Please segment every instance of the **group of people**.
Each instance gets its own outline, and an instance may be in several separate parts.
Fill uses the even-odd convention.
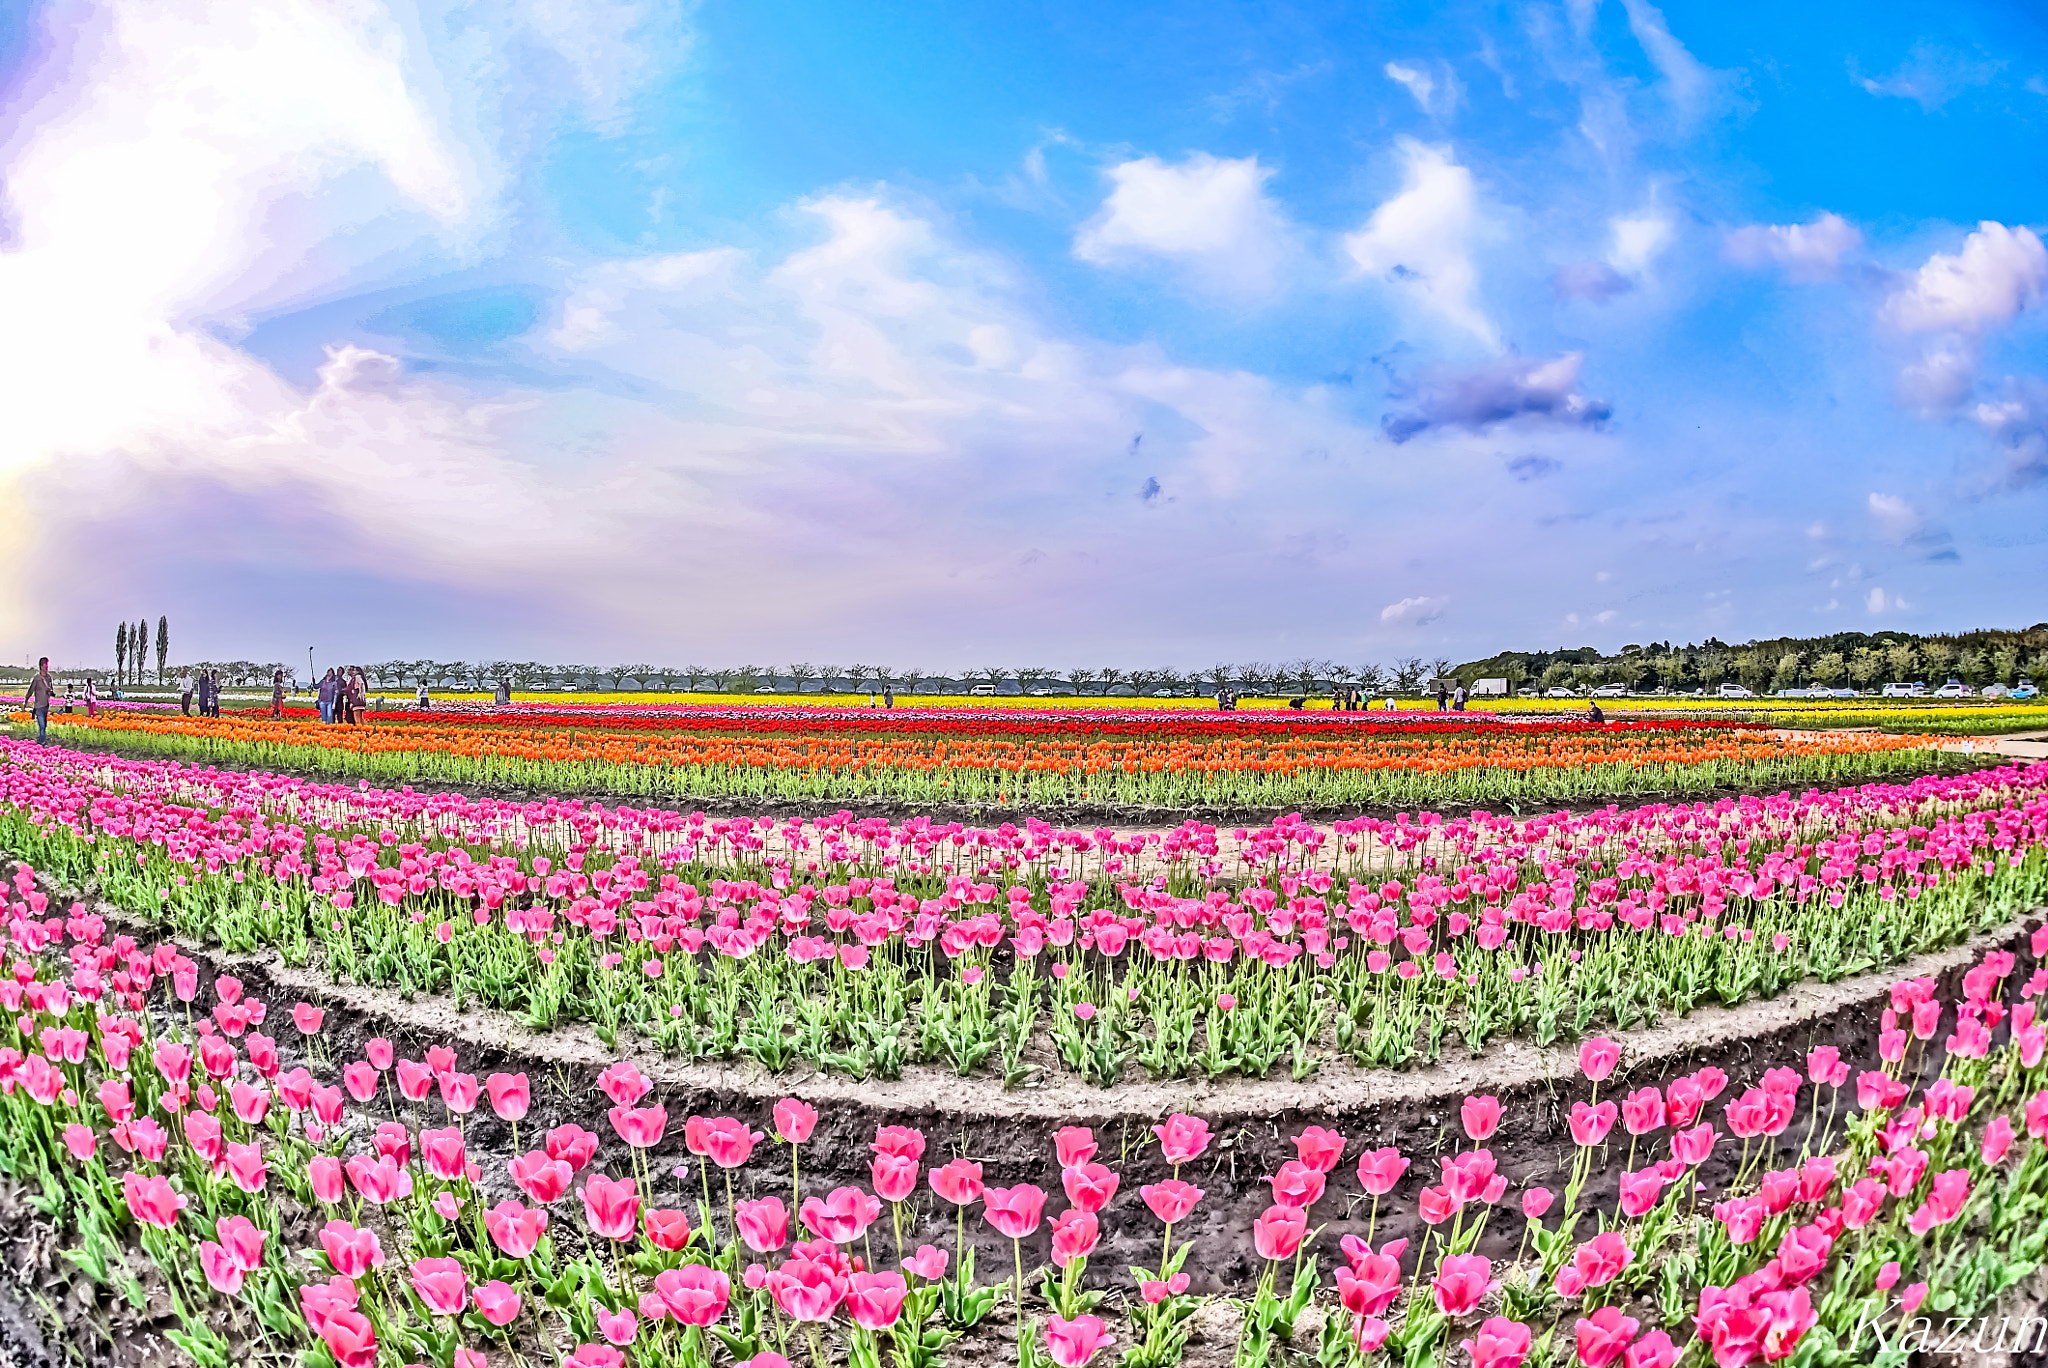
[[[368,704],[368,688],[366,678],[361,666],[347,667],[330,667],[319,682],[316,692],[320,717],[323,723],[359,724]]]
[[[201,670],[195,675],[188,671],[180,677],[181,713],[191,716],[196,702],[198,715],[204,717],[220,717],[221,681],[219,672],[214,670]]]

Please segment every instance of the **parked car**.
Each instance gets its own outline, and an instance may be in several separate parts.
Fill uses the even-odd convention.
[[[983,684],[972,687],[969,692],[971,696],[993,696],[996,690],[994,685]]]
[[[1884,685],[1880,696],[1888,698],[1915,698],[1924,696],[1926,692],[1926,684],[1915,682],[1892,682]]]
[[[1952,677],[1934,693],[1934,697],[1942,699],[1959,699],[1967,697],[1969,693],[1967,686],[1963,685],[1959,679]]]
[[[1856,689],[1845,687],[1839,687],[1828,691],[1826,696],[1834,698],[1854,698],[1859,696]]]
[[[1559,686],[1552,686],[1544,692],[1544,697],[1570,699],[1578,696],[1570,689]]]
[[[1739,684],[1731,683],[1722,683],[1718,690],[1718,697],[1725,699],[1750,699],[1756,696],[1751,690]]]
[[[1594,690],[1591,696],[1601,698],[1617,698],[1627,696],[1629,691],[1626,685],[1622,683],[1610,683]]]
[[[2032,699],[2038,696],[2038,690],[2030,678],[2022,676],[2015,687],[2010,692],[2008,697],[2021,700]]]

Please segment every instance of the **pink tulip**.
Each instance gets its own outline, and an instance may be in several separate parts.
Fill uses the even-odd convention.
[[[957,1158],[930,1172],[928,1181],[933,1190],[942,1198],[957,1205],[964,1205],[980,1198],[983,1193],[982,1168],[980,1164],[961,1158]]]
[[[1161,1183],[1140,1187],[1141,1197],[1157,1218],[1168,1225],[1177,1224],[1189,1214],[1204,1195],[1203,1191],[1181,1180],[1170,1179]]]
[[[1461,1104],[1461,1119],[1465,1130],[1471,1140],[1476,1143],[1485,1141],[1497,1131],[1502,1117],[1502,1106],[1495,1096],[1467,1096]]]
[[[1045,1331],[1048,1355],[1059,1368],[1083,1368],[1103,1349],[1114,1343],[1113,1337],[1106,1333],[1104,1320],[1088,1313],[1069,1321],[1055,1314],[1048,1319]]]
[[[1400,1155],[1397,1149],[1388,1146],[1375,1151],[1369,1151],[1361,1156],[1358,1166],[1359,1179],[1368,1195],[1383,1196],[1392,1191],[1411,1162]]]
[[[875,1155],[905,1158],[916,1161],[922,1159],[926,1146],[925,1135],[915,1128],[902,1126],[882,1126],[877,1128],[876,1138],[869,1148]]]
[[[1030,1184],[1020,1184],[1010,1189],[988,1188],[983,1195],[985,1218],[1005,1237],[1018,1240],[1035,1232],[1040,1222],[1046,1195],[1040,1188]]]
[[[1606,1368],[1622,1356],[1639,1327],[1639,1322],[1616,1307],[1608,1306],[1576,1321],[1574,1331],[1578,1360],[1586,1368]]]
[[[800,1144],[809,1140],[815,1129],[819,1114],[808,1104],[793,1097],[784,1099],[774,1104],[773,1115],[776,1133],[779,1139],[791,1144]]]
[[[877,1198],[857,1188],[845,1186],[836,1189],[825,1198],[809,1197],[801,1204],[799,1215],[803,1225],[819,1238],[839,1245],[859,1239],[881,1212],[881,1204]]]
[[[1062,1170],[1062,1184],[1069,1201],[1075,1208],[1097,1214],[1106,1207],[1117,1191],[1120,1181],[1119,1176],[1102,1164],[1085,1162]]]
[[[1532,1337],[1529,1326],[1496,1315],[1486,1320],[1472,1338],[1461,1341],[1461,1345],[1470,1355],[1474,1368],[1520,1368],[1529,1353]]]
[[[492,1241],[505,1256],[512,1259],[523,1260],[533,1253],[549,1222],[547,1212],[529,1208],[509,1198],[484,1213],[485,1227]]]
[[[630,1239],[637,1223],[639,1203],[634,1179],[612,1180],[601,1174],[592,1174],[578,1192],[584,1204],[586,1221],[593,1233],[606,1239],[623,1240]]]
[[[496,1072],[487,1077],[485,1088],[494,1112],[499,1118],[508,1122],[516,1122],[526,1117],[530,1107],[530,1085],[525,1073],[514,1075]]]
[[[432,1315],[455,1316],[462,1313],[469,1300],[467,1278],[460,1264],[452,1258],[421,1258],[412,1264],[410,1274],[413,1290]]]
[[[1438,1309],[1448,1316],[1459,1317],[1474,1309],[1495,1284],[1491,1277],[1491,1264],[1485,1257],[1477,1255],[1460,1255],[1444,1258],[1432,1285]]]
[[[1071,1126],[1060,1129],[1054,1136],[1057,1162],[1063,1170],[1087,1163],[1093,1159],[1098,1148],[1092,1129],[1085,1127]]]
[[[737,1202],[734,1215],[740,1237],[753,1252],[763,1255],[780,1249],[788,1242],[788,1213],[779,1197]]]
[[[1620,1057],[1621,1049],[1617,1043],[1603,1037],[1597,1037],[1583,1043],[1579,1055],[1579,1065],[1584,1076],[1595,1083],[1605,1081],[1613,1072]]]
[[[901,1274],[890,1272],[877,1273],[855,1272],[851,1276],[843,1304],[854,1324],[871,1331],[887,1330],[897,1322],[908,1293],[907,1283]]]
[[[1308,1219],[1304,1208],[1274,1205],[1255,1219],[1253,1225],[1254,1248],[1262,1259],[1279,1260],[1293,1257],[1307,1235]]]
[[[1055,1265],[1064,1270],[1076,1259],[1084,1259],[1093,1252],[1099,1240],[1100,1226],[1094,1214],[1078,1209],[1069,1209],[1052,1222],[1052,1259]]]
[[[343,1220],[329,1220],[322,1228],[318,1238],[331,1266],[337,1274],[352,1281],[357,1280],[373,1268],[383,1266],[384,1256],[378,1238],[373,1231],[356,1228]]]
[[[1165,1123],[1153,1127],[1154,1134],[1159,1139],[1163,1156],[1169,1163],[1177,1166],[1190,1162],[1204,1152],[1213,1138],[1205,1120],[1177,1113],[1170,1116]]]

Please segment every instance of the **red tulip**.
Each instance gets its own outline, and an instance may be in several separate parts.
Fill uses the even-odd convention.
[[[648,1239],[656,1248],[670,1252],[679,1251],[688,1243],[692,1232],[687,1214],[679,1210],[650,1209],[643,1212],[643,1228]]]

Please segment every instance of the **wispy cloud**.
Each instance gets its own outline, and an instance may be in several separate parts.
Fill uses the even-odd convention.
[[[1289,247],[1289,229],[1263,187],[1273,173],[1254,156],[1229,160],[1198,151],[1177,164],[1146,156],[1107,169],[1114,188],[1097,213],[1075,236],[1075,255],[1100,266],[1151,258],[1173,262],[1205,285],[1240,294],[1262,294],[1274,288]]]

